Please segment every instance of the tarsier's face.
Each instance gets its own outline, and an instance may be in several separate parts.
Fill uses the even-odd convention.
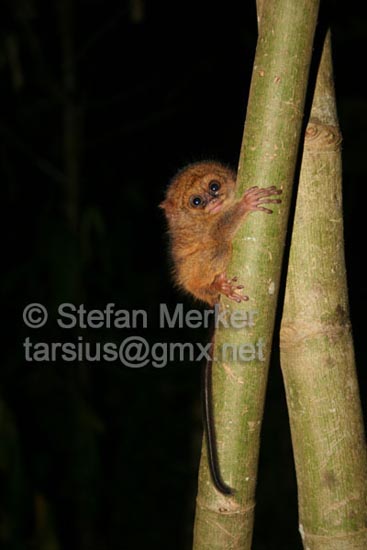
[[[226,181],[220,178],[207,181],[207,177],[193,185],[192,189],[188,189],[188,193],[185,193],[186,199],[188,195],[187,206],[189,209],[200,210],[212,214],[214,214],[220,211],[225,203],[226,198],[228,198],[228,185]]]
[[[230,170],[214,162],[208,162],[193,164],[179,172],[172,182],[168,190],[166,200],[161,205],[165,210],[168,217],[173,216],[179,211],[194,216],[206,214],[213,215],[218,213],[223,210],[234,197],[235,181],[235,174]]]

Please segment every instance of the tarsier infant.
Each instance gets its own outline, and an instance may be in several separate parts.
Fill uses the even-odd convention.
[[[235,199],[236,174],[228,168],[217,162],[206,161],[194,163],[182,169],[173,179],[167,191],[166,197],[161,205],[167,217],[175,282],[178,286],[198,299],[212,306],[218,301],[221,294],[238,303],[249,298],[242,294],[243,285],[237,285],[237,278],[227,278],[227,267],[231,258],[233,237],[248,214],[255,211],[259,211],[269,214],[273,212],[265,204],[281,202],[279,198],[273,198],[283,192],[274,186],[266,188],[252,187],[246,190],[242,198]],[[217,457],[214,427],[212,420],[209,365],[206,370],[204,393],[206,420],[206,429],[210,469],[214,483],[221,492],[228,494],[233,491],[221,480]]]

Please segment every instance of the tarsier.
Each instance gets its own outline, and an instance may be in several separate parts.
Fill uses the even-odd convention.
[[[206,161],[191,164],[179,171],[172,181],[167,191],[165,200],[159,205],[164,209],[167,218],[175,282],[178,286],[198,299],[212,306],[218,301],[221,294],[238,303],[249,298],[242,293],[243,286],[238,284],[237,277],[228,278],[227,269],[231,257],[233,237],[248,214],[255,211],[261,211],[268,214],[273,212],[265,204],[282,202],[279,198],[273,198],[283,192],[274,186],[266,188],[252,187],[246,190],[242,198],[235,199],[236,174],[230,169],[217,162]],[[230,494],[234,491],[222,480],[218,460],[211,397],[211,360],[205,367],[203,389],[204,397],[205,429],[208,454],[209,467],[214,484],[218,490],[224,494]]]

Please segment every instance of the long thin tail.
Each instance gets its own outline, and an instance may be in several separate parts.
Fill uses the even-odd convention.
[[[209,359],[203,367],[203,380],[202,384],[203,400],[202,398],[203,405],[204,427],[207,449],[209,468],[213,482],[218,491],[226,495],[234,494],[235,491],[223,481],[220,470],[217,447],[212,395],[212,359]],[[211,342],[214,343],[214,337]]]

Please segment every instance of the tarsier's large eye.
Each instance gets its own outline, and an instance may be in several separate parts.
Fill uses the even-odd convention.
[[[221,186],[221,184],[216,180],[212,180],[209,184],[209,188],[210,192],[215,193],[217,193],[219,190]]]
[[[194,208],[198,208],[199,207],[203,204],[203,200],[201,196],[197,195],[194,195],[190,197],[190,205],[194,207]]]

